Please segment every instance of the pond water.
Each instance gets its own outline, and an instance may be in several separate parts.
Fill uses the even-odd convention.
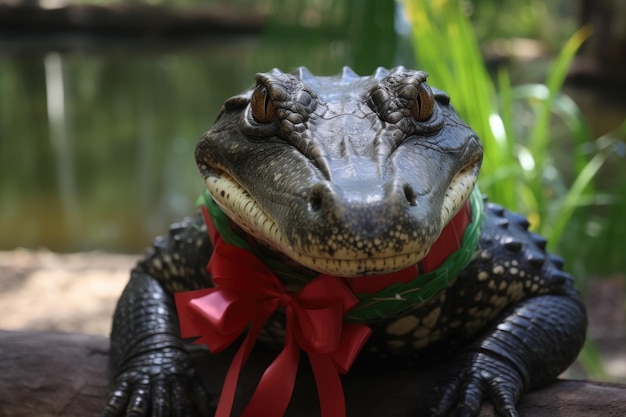
[[[335,31],[301,29],[297,36],[279,27],[258,36],[200,39],[173,44],[129,43],[99,39],[63,39],[57,43],[44,39],[25,42],[0,40],[0,215],[0,249],[45,247],[55,251],[79,251],[99,249],[121,252],[137,252],[150,243],[153,236],[164,231],[169,223],[193,212],[195,201],[203,186],[195,166],[193,152],[196,141],[211,125],[225,99],[245,89],[253,83],[255,73],[277,67],[288,70],[304,64],[317,74],[330,75],[348,64],[361,73],[372,73],[377,66],[390,66],[407,60],[401,57],[398,36],[394,30],[394,5],[380,7],[373,2],[369,7],[372,22],[361,19],[358,24],[367,24],[369,34]],[[336,11],[346,25],[355,16]],[[354,36],[363,36],[364,42],[351,42]]]
[[[359,19],[347,12],[330,28],[288,30],[279,26],[258,36],[202,39],[174,44],[108,42],[104,40],[52,43],[43,40],[25,45],[2,42],[0,53],[0,250],[25,247],[67,252],[99,249],[118,252],[139,252],[172,222],[193,212],[195,200],[203,188],[193,157],[195,142],[210,127],[224,99],[252,85],[255,73],[277,67],[287,70],[303,64],[317,74],[330,75],[348,64],[361,74],[370,74],[377,66],[414,65],[410,46],[398,29],[393,2],[368,1]],[[577,228],[584,231],[587,219],[582,218]]]

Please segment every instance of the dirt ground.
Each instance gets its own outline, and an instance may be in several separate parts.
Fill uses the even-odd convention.
[[[125,255],[96,252],[69,254],[60,254],[41,250],[37,251],[18,249],[13,251],[0,252],[0,329],[9,330],[15,329],[52,330],[108,335],[115,303],[127,282],[130,270],[140,255]],[[604,360],[605,379],[626,383],[626,316],[624,277],[617,277],[594,280],[588,289],[586,302],[589,312],[589,336]],[[581,376],[575,370],[575,376]]]
[[[44,251],[15,250],[8,252],[0,252],[0,329],[11,329],[57,330],[61,331],[108,335],[115,304],[128,280],[129,273],[139,256],[121,255],[95,252],[71,254],[60,254]]]

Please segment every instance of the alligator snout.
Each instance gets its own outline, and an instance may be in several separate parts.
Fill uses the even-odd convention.
[[[308,209],[297,224],[286,234],[294,239],[295,246],[306,248],[306,253],[313,253],[316,257],[333,259],[378,259],[418,252],[423,252],[430,246],[438,231],[433,225],[438,224],[433,219],[434,212],[429,204],[420,203],[420,199],[429,197],[425,195],[419,196],[408,182],[400,178],[396,178],[383,182],[350,182],[334,183],[330,181],[321,181],[311,187],[308,198]]]
[[[409,207],[417,205],[417,195],[413,188],[407,181],[397,179],[388,182],[383,185],[377,184],[369,184],[361,182],[349,185],[338,185],[328,181],[322,181],[312,187],[308,200],[310,212],[330,215],[340,213],[348,214],[362,206],[370,211],[373,205],[379,204],[392,212],[397,211],[402,211]]]

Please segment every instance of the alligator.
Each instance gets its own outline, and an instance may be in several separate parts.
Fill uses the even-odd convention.
[[[133,270],[114,314],[111,336],[111,361],[116,374],[102,417],[214,415],[216,399],[207,394],[192,364],[185,339],[197,336],[196,342],[208,344],[212,353],[245,336],[240,352],[244,360],[257,341],[284,352],[307,352],[317,376],[322,416],[343,416],[351,404],[342,404],[340,380],[333,374],[370,364],[407,368],[436,359],[454,363],[454,372],[444,376],[432,393],[431,416],[477,415],[483,401],[490,400],[500,415],[517,417],[516,405],[523,392],[549,384],[575,360],[586,338],[586,313],[570,274],[564,272],[562,259],[546,250],[546,239],[529,230],[529,220],[485,199],[476,185],[484,150],[476,133],[462,120],[450,104],[450,96],[426,83],[428,73],[397,67],[390,70],[379,68],[371,76],[360,76],[347,67],[336,76],[316,76],[303,67],[291,72],[273,71],[257,74],[253,87],[225,101],[212,128],[200,138],[195,151],[196,163],[206,186],[198,213],[171,226],[168,233],[157,238]],[[248,330],[226,342],[216,341],[199,317],[216,307],[214,300],[233,302],[216,320],[227,320],[241,304],[250,310],[243,324]],[[244,415],[281,416],[290,397],[287,393],[274,410],[275,399],[254,395]],[[328,358],[341,350],[344,335],[350,335],[354,356],[340,371],[332,369]],[[334,314],[335,320],[305,323],[300,313],[306,310]],[[318,343],[316,336],[329,328],[338,329],[339,341]],[[219,400],[217,415],[230,415],[229,399]],[[276,389],[270,381],[259,382],[259,390],[266,394]],[[257,299],[268,291],[274,291],[270,301]],[[340,406],[324,405],[331,396]],[[334,387],[322,394],[327,383]]]

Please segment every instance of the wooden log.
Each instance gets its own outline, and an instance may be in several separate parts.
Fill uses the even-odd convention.
[[[51,332],[0,331],[0,417],[50,417],[54,416],[77,417],[97,416],[106,400],[110,375],[108,368],[108,339],[100,336]],[[423,409],[432,383],[436,380],[437,369],[417,374],[409,371],[398,371],[372,375],[361,373],[345,378],[344,385],[349,416],[406,416],[408,403],[418,410]],[[560,380],[546,388],[525,394],[518,407],[521,416],[543,417],[558,415],[572,417],[590,416],[617,417],[626,416],[626,385],[568,380]],[[290,416],[308,417],[318,416],[314,383],[307,369],[303,367],[304,378],[299,374],[295,393],[289,412]],[[230,361],[228,354],[213,356],[199,348],[192,351],[202,372],[210,367],[215,371],[216,379],[207,381],[207,388],[215,393]],[[241,398],[245,398],[252,390],[258,377],[272,357],[271,353],[259,352],[251,357],[242,376]],[[495,417],[492,406],[487,403],[480,412],[482,417]]]
[[[124,37],[177,38],[213,35],[258,33],[265,23],[265,17],[254,10],[242,10],[220,6],[211,7],[205,6],[178,8],[140,4],[112,4],[107,6],[84,4],[70,4],[57,8],[43,8],[32,2],[18,2],[14,4],[5,4],[0,0],[0,34],[17,35],[48,35],[58,33],[66,34],[71,33],[94,35],[109,35],[117,38]]]

